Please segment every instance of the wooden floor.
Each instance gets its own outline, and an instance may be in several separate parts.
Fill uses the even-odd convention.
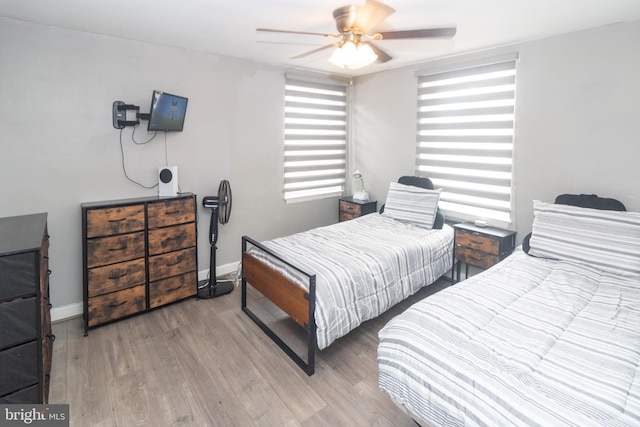
[[[78,318],[56,323],[53,328],[55,336],[50,402],[70,404],[70,426],[77,426],[410,426],[415,427],[414,422],[398,408],[377,388],[377,331],[388,321],[414,302],[447,285],[442,279],[376,319],[369,321],[317,354],[315,375],[309,377],[288,358],[240,309],[240,289],[236,288],[231,294],[208,300],[191,299],[92,330],[84,337],[82,319]]]

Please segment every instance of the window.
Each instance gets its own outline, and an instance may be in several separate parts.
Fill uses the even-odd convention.
[[[288,76],[285,83],[284,178],[284,198],[286,202],[301,201],[342,195],[345,185],[347,145],[347,85],[313,83],[294,79]]]
[[[505,225],[511,223],[512,193],[512,161],[514,126],[516,59],[510,58],[465,68],[429,74],[418,73],[418,124],[416,174],[429,177],[437,188],[442,188],[440,206],[447,217],[464,220],[480,218]]]

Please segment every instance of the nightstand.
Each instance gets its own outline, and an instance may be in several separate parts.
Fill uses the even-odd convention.
[[[341,222],[356,218],[371,213],[376,212],[377,208],[377,201],[366,201],[356,200],[351,197],[339,198],[339,221]]]
[[[465,277],[468,277],[469,265],[485,269],[489,268],[505,258],[513,252],[515,245],[515,240],[516,232],[492,227],[479,227],[471,223],[454,224],[455,233],[454,256],[454,264],[457,260],[456,270],[457,278],[456,282],[460,280],[460,271],[462,262],[466,264]]]

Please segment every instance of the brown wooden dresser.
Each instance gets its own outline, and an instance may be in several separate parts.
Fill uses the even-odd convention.
[[[466,272],[465,277],[468,277],[468,273],[469,265],[485,269],[494,265],[505,258],[513,252],[515,245],[515,240],[516,232],[493,227],[479,227],[471,223],[454,224],[455,234],[454,259],[457,263],[456,271],[457,277],[456,281],[460,281],[460,273],[461,263],[466,263]]]
[[[87,203],[82,203],[83,253],[83,291],[85,335],[90,328],[196,295],[197,291],[197,257],[196,196],[189,192],[175,197],[154,197]]]
[[[47,228],[47,213],[0,218],[0,404],[37,403],[48,403],[53,342],[55,337],[52,333],[51,325],[49,293],[49,238]]]
[[[357,200],[352,197],[339,198],[339,222],[350,220],[370,213],[376,212],[377,208],[377,201],[363,201]]]

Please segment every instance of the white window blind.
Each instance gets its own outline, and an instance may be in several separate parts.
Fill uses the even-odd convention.
[[[447,217],[454,219],[483,219],[503,224],[511,223],[512,195],[512,163],[514,123],[516,63],[515,59],[432,74],[418,75],[417,174],[429,177],[437,188],[443,188],[439,205]]]
[[[345,184],[347,145],[347,86],[308,82],[287,77],[285,84],[284,176],[284,198],[286,202],[298,201],[343,195]]]

